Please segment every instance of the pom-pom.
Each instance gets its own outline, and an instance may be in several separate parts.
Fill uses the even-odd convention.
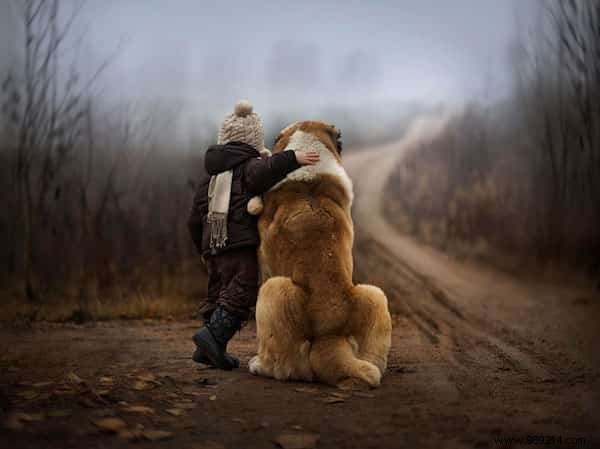
[[[247,210],[249,214],[254,215],[259,215],[262,213],[264,206],[262,198],[259,196],[255,196],[250,199],[247,204]]]
[[[247,116],[253,112],[253,107],[251,103],[247,100],[240,100],[235,106],[235,107],[234,111],[236,116],[243,117]]]

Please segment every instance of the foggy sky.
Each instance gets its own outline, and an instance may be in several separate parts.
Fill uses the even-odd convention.
[[[211,114],[219,116],[240,98],[249,98],[261,112],[268,114],[274,111],[289,110],[309,111],[332,105],[356,107],[397,102],[456,103],[486,94],[496,100],[506,93],[510,82],[510,71],[507,66],[507,47],[514,35],[516,20],[528,20],[534,0],[515,0],[293,1],[281,1],[117,0],[87,0],[74,36],[84,36],[78,58],[87,67],[94,67],[107,58],[114,58],[103,77],[104,93],[123,99],[158,99],[176,102],[192,121]]]

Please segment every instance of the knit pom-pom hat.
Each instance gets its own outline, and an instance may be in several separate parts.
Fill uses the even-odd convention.
[[[261,118],[253,110],[252,104],[246,100],[241,100],[235,105],[234,112],[225,117],[220,128],[218,138],[218,144],[224,144],[234,141],[242,142],[252,146],[258,151],[262,152],[264,148],[264,131]]]

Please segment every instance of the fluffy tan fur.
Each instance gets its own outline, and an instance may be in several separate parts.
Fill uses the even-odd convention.
[[[286,128],[278,138],[273,152],[289,149],[321,152],[321,162],[314,167],[304,167],[291,174],[271,191],[264,195],[264,209],[259,221],[261,244],[259,251],[265,281],[260,290],[256,311],[258,346],[258,354],[248,363],[251,373],[283,380],[316,380],[338,386],[347,382],[377,387],[386,367],[391,340],[391,320],[385,295],[379,288],[368,285],[354,285],[352,281],[353,262],[352,258],[353,224],[351,219],[352,185],[341,165],[338,142],[339,133],[335,127],[321,122],[300,122]]]

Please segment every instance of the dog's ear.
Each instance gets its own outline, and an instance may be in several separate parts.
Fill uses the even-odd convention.
[[[280,132],[275,139],[273,145],[273,149],[281,139],[283,136],[283,132]]]
[[[342,152],[342,148],[341,131],[333,125],[331,125],[330,130],[330,134],[334,143],[335,143],[337,151],[341,158]]]

